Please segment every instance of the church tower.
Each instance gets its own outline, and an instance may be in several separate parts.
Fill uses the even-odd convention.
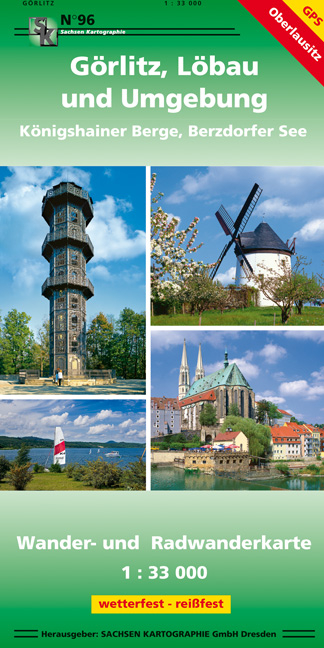
[[[203,367],[202,356],[201,348],[201,344],[199,344],[198,358],[197,363],[195,375],[195,381],[205,377],[205,372]]]
[[[226,369],[229,365],[228,359],[228,355],[227,348],[225,348],[224,361],[224,368]]]
[[[187,359],[186,344],[185,339],[184,341],[183,348],[182,357],[179,376],[179,385],[178,396],[181,400],[186,394],[190,388],[190,377],[188,361]]]
[[[86,301],[94,295],[94,287],[86,275],[86,264],[92,258],[94,253],[91,241],[85,230],[93,217],[92,200],[87,191],[72,182],[62,182],[48,191],[43,199],[42,214],[50,228],[42,247],[42,254],[50,263],[50,275],[42,285],[42,294],[50,301],[50,374],[60,368],[64,375],[73,376],[82,375],[85,370],[86,360]]]

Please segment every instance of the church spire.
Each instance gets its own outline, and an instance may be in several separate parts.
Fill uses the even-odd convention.
[[[190,378],[189,367],[187,357],[186,344],[185,340],[184,340],[180,370],[179,377],[179,386],[178,395],[179,399],[183,398],[186,394],[190,387]]]
[[[229,365],[228,359],[228,355],[227,348],[225,348],[224,361],[224,368],[227,368]]]
[[[199,348],[198,355],[196,370],[195,375],[195,381],[196,381],[204,377],[205,376],[205,372],[203,367],[202,356],[201,348],[201,344],[199,344]]]

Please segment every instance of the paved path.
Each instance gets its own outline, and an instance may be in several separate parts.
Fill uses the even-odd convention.
[[[96,395],[100,396],[113,395],[145,395],[145,380],[116,380],[115,384],[111,385],[83,386],[65,386],[59,387],[53,384],[45,385],[21,385],[12,381],[0,380],[0,396],[19,395],[35,395],[39,396],[44,395],[54,396],[73,395],[81,396]]]

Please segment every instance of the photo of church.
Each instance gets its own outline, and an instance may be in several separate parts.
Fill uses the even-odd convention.
[[[324,343],[323,333],[309,332],[307,339],[292,331],[282,331],[278,334],[267,331],[212,330],[178,331],[152,330],[152,356],[151,439],[151,490],[303,490],[321,488],[321,481],[306,481],[313,473],[323,475],[324,426],[320,406],[323,393],[323,369],[318,363],[318,344]],[[300,351],[296,356],[296,342]]]

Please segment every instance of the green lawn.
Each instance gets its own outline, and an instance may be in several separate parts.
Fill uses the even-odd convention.
[[[212,325],[227,326],[254,326],[252,325],[265,326],[281,326],[281,312],[279,308],[275,307],[252,307],[244,309],[238,309],[226,311],[222,314],[218,311],[214,310],[210,311],[205,311],[202,316],[202,326]],[[304,307],[302,315],[293,314],[289,319],[286,326],[297,326],[324,325],[324,308],[316,307]],[[199,324],[199,318],[198,314],[192,316],[187,314],[171,314],[154,316],[151,321],[152,325],[165,326],[195,326]]]
[[[82,482],[78,482],[68,478],[64,473],[33,473],[33,479],[27,484],[26,491],[70,491],[97,490],[89,486],[87,486]],[[0,483],[0,490],[14,491],[14,487],[10,485],[5,478],[4,481]]]

